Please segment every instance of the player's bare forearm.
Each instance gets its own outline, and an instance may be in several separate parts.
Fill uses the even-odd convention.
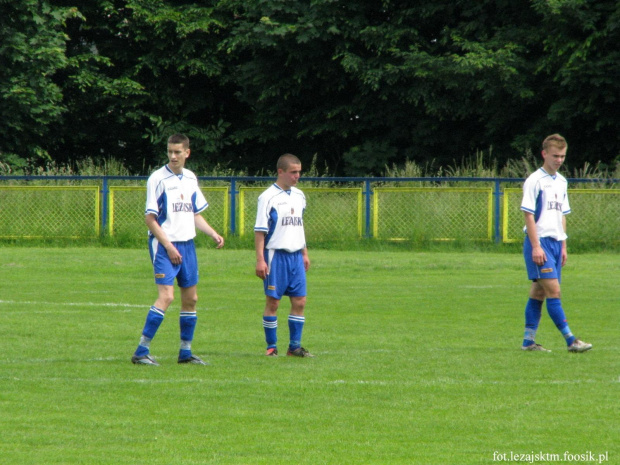
[[[565,239],[562,243],[562,266],[566,266],[565,265],[567,261],[567,239]],[[566,216],[562,216],[562,223],[565,234],[567,230],[566,225]]]
[[[538,265],[542,265],[546,261],[546,257],[544,252],[540,244],[536,227],[536,224],[533,213],[525,212],[525,220],[526,232],[532,246],[532,260]]]
[[[305,271],[308,271],[310,267],[310,260],[308,254],[308,253],[306,246],[303,250],[302,248],[302,255],[304,266]]]
[[[149,213],[145,215],[145,223],[151,233],[164,248],[165,248],[172,263],[177,264],[181,263],[182,258],[175,246],[171,243],[166,234],[163,230],[159,224],[155,215]]]
[[[208,223],[200,214],[196,214],[194,218],[195,220],[195,224],[196,228],[210,237],[211,237],[216,244],[216,248],[222,248],[224,245],[224,241],[223,237],[218,234]]]
[[[256,267],[255,272],[258,277],[263,280],[267,278],[268,267],[265,261],[264,256],[265,237],[265,233],[259,231],[255,231],[255,241],[256,263]]]

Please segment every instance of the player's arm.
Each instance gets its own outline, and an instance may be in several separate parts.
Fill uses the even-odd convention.
[[[211,237],[216,244],[216,248],[219,249],[224,246],[224,241],[223,237],[218,234],[208,223],[201,214],[195,214],[194,219],[196,228],[210,237]]]
[[[561,265],[564,267],[567,261],[567,240],[565,239],[562,243],[562,261]],[[562,224],[565,234],[567,230],[566,225],[566,216],[565,214],[562,218]]]
[[[182,261],[182,257],[176,248],[168,238],[166,234],[160,226],[155,215],[151,213],[147,213],[145,216],[145,223],[149,230],[162,246],[165,248],[170,259],[173,264],[180,264]]]
[[[535,221],[534,214],[526,211],[525,213],[524,211],[525,219],[526,232],[530,241],[532,245],[532,258],[535,263],[540,266],[546,261],[546,256],[540,244],[540,240],[539,240]]]
[[[310,260],[308,254],[307,247],[304,247],[301,251],[303,259],[304,267],[305,271],[308,271],[310,267]]]
[[[256,263],[256,276],[263,280],[266,279],[268,272],[268,266],[264,259],[265,237],[265,233],[261,231],[255,231],[255,241]]]

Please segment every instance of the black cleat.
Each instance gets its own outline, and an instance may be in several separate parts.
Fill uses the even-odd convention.
[[[159,366],[160,364],[155,361],[149,354],[143,356],[139,356],[133,355],[131,359],[132,363],[135,364],[144,365]]]
[[[208,363],[203,361],[203,360],[198,357],[194,355],[192,355],[188,358],[184,358],[184,359],[179,358],[178,361],[179,364],[191,364],[204,365],[208,365]]]

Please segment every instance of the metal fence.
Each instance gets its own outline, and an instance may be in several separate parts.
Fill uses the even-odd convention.
[[[487,178],[302,178],[299,187],[303,189],[308,201],[305,222],[307,235],[312,242],[367,237],[385,240],[470,240],[515,242],[523,239],[523,214],[520,210],[521,190],[522,179]],[[133,238],[145,237],[144,213],[147,177],[94,176],[86,177],[62,176],[1,176],[0,181],[0,238],[98,237],[105,235]],[[198,177],[209,204],[204,216],[219,231],[227,235],[252,236],[258,195],[273,182],[273,178],[255,177]],[[570,188],[571,209],[577,214],[570,216],[569,231],[571,238],[603,238],[607,241],[620,242],[620,190],[612,188]],[[571,185],[590,183],[617,183],[618,180],[569,179]]]

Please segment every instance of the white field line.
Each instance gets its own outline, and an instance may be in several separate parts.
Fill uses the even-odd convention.
[[[0,300],[0,305],[28,305],[49,307],[52,306],[61,306],[65,307],[69,306],[80,307],[105,307],[128,308],[148,308],[148,306],[144,304],[140,305],[136,304],[121,303],[101,302],[56,302],[32,301]]]

